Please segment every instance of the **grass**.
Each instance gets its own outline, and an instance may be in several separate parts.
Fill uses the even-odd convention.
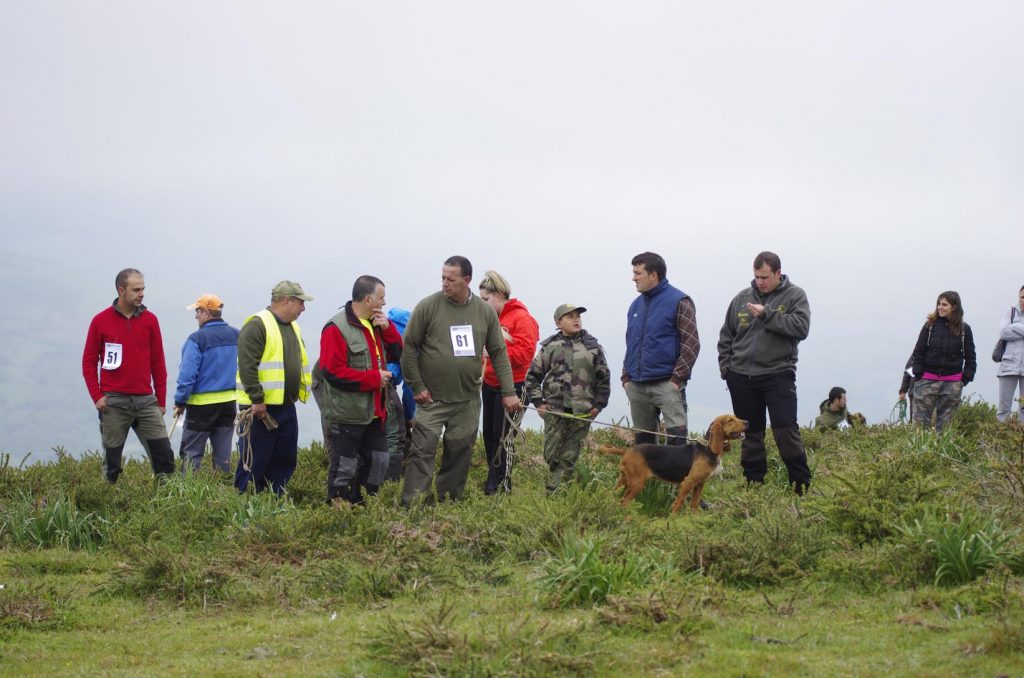
[[[668,516],[674,488],[654,483],[624,510],[613,493],[617,458],[586,453],[579,466],[581,482],[546,496],[539,434],[528,434],[516,471],[516,490],[511,496],[483,496],[483,468],[473,468],[464,502],[401,510],[398,485],[389,483],[361,509],[323,505],[327,461],[321,445],[303,451],[287,498],[235,493],[228,478],[201,471],[155,486],[145,464],[131,461],[116,488],[101,482],[98,455],[60,455],[51,465],[0,465],[0,675],[192,675],[196,674],[411,675],[1019,675],[1024,672],[1024,545],[1021,534],[1024,431],[995,423],[984,403],[968,403],[942,436],[894,425],[845,432],[803,431],[816,468],[811,493],[800,499],[791,494],[780,471],[765,485],[747,487],[734,450],[704,491],[712,510]],[[610,443],[613,434],[597,430],[594,442]]]

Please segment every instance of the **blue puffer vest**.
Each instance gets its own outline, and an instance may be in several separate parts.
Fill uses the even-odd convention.
[[[670,285],[667,279],[637,297],[629,307],[627,318],[625,370],[631,381],[641,382],[654,381],[670,378],[679,356],[680,341],[676,323],[676,313],[679,302],[689,295]]]

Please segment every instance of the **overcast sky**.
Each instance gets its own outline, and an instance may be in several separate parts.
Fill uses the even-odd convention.
[[[469,257],[477,271],[499,270],[549,334],[553,308],[567,301],[590,308],[583,323],[603,344],[616,374],[624,354],[625,311],[634,294],[629,259],[647,249],[666,257],[669,280],[695,298],[702,348],[688,393],[693,431],[731,407],[717,368],[716,342],[728,301],[750,281],[754,254],[767,248],[781,255],[784,272],[807,292],[812,310],[811,336],[801,345],[797,380],[802,424],[810,423],[831,385],[846,386],[851,407],[877,423],[891,412],[904,362],[939,291],[958,289],[977,340],[980,370],[967,392],[995,401],[995,365],[988,359],[1002,314],[1024,282],[1022,259],[1022,3],[1018,2],[425,2],[0,2],[0,227],[7,320],[0,329],[0,452],[46,460],[57,444],[75,454],[100,447],[96,416],[81,377],[81,351],[90,318],[114,298],[113,275],[127,265],[146,273],[146,303],[162,322],[172,392],[181,344],[195,325],[185,306],[206,291],[220,295],[233,325],[265,305],[275,281],[294,278],[316,297],[300,320],[312,358],[317,357],[319,328],[348,297],[354,277],[367,272],[385,279],[389,305],[409,308],[439,287],[441,261],[455,253]],[[321,437],[316,406],[301,406],[301,442]],[[604,421],[627,415],[626,398],[617,386]]]

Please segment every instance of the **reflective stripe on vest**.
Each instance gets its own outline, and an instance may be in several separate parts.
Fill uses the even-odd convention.
[[[205,405],[222,403],[227,402],[234,402],[236,399],[236,389],[222,391],[199,393],[194,393],[190,395],[186,402],[187,405]]]
[[[258,378],[264,392],[264,404],[271,405],[284,404],[285,386],[285,367],[283,341],[277,319],[268,308],[246,319],[245,323],[254,317],[260,318],[266,330],[266,340],[264,350],[258,368]],[[292,322],[291,326],[295,332],[300,348],[302,372],[299,385],[298,399],[304,403],[308,401],[312,379],[311,370],[298,323]],[[240,405],[251,405],[251,401],[240,380],[240,375],[236,370],[236,390],[237,400]]]

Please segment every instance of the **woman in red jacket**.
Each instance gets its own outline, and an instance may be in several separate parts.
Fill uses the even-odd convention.
[[[510,285],[506,279],[494,271],[487,271],[479,286],[480,298],[491,306],[498,315],[505,339],[517,395],[522,396],[526,375],[533,359],[539,337],[538,323],[520,301],[511,297]],[[485,354],[483,372],[482,401],[483,424],[482,428],[488,471],[488,475],[484,490],[487,495],[496,493],[499,486],[506,492],[511,492],[511,481],[508,471],[505,450],[498,445],[506,430],[505,411],[501,404],[500,384],[490,359]]]

